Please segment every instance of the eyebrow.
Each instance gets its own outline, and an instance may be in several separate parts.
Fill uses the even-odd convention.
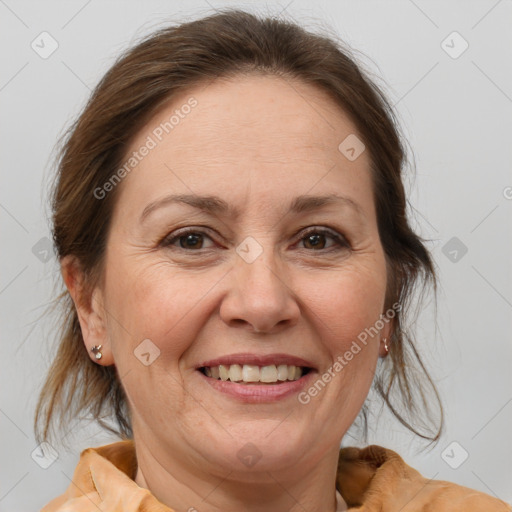
[[[140,222],[143,222],[153,211],[172,204],[184,204],[214,215],[224,215],[235,219],[239,217],[241,212],[239,208],[229,204],[220,197],[211,195],[203,196],[192,194],[182,194],[178,195],[170,195],[155,201],[146,206],[141,215]],[[330,205],[339,204],[349,207],[364,218],[365,216],[364,211],[360,205],[351,198],[334,194],[329,194],[320,196],[306,195],[302,195],[295,198],[291,201],[288,212],[295,213],[301,213],[315,211]]]

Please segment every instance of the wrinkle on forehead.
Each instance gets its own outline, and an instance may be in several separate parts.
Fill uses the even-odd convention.
[[[229,198],[233,194],[250,198],[257,204],[265,205],[272,201],[285,201],[293,196],[310,193],[314,195],[333,191],[348,196],[359,193],[359,203],[366,203],[366,213],[371,214],[373,199],[370,188],[369,158],[366,151],[354,162],[348,161],[337,148],[344,138],[355,131],[355,127],[341,108],[324,92],[304,83],[294,83],[293,88],[285,80],[270,76],[251,76],[219,81],[183,93],[156,115],[139,134],[131,148],[137,148],[158,124],[169,117],[192,96],[199,102],[151,151],[125,180],[133,182],[128,200],[131,207],[142,198],[139,215],[148,204],[168,193],[180,193],[213,194]]]

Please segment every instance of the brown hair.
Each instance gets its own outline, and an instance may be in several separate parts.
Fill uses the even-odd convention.
[[[121,56],[98,84],[80,116],[68,131],[58,154],[58,169],[52,195],[53,237],[58,257],[75,256],[85,276],[89,292],[101,279],[108,230],[119,187],[115,188],[99,201],[92,192],[104,185],[121,165],[130,142],[147,120],[177,94],[205,81],[251,73],[263,73],[301,81],[325,91],[352,119],[371,157],[371,169],[379,232],[388,265],[388,283],[386,309],[398,301],[402,307],[395,315],[389,355],[382,363],[374,379],[374,388],[401,423],[425,440],[438,441],[443,427],[443,409],[437,390],[422,362],[409,329],[405,333],[404,322],[417,284],[422,283],[424,291],[430,283],[437,289],[434,265],[422,239],[413,232],[406,217],[407,202],[402,179],[405,151],[392,107],[379,88],[361,70],[346,48],[333,38],[308,32],[293,23],[271,17],[263,18],[238,10],[225,11],[194,21],[158,30]],[[34,425],[37,441],[48,440],[57,415],[61,427],[86,412],[105,428],[125,438],[133,436],[125,394],[114,366],[106,367],[93,363],[85,348],[76,311],[69,294],[66,290],[55,301],[62,306],[59,324],[62,330],[57,349],[37,404]],[[440,412],[439,423],[434,422],[428,403],[429,391],[433,393]],[[367,432],[367,404],[361,410],[365,439]]]

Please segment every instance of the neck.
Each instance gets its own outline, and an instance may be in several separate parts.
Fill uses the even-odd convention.
[[[336,510],[335,481],[339,450],[325,455],[313,468],[296,467],[292,475],[289,471],[285,473],[274,471],[251,472],[250,476],[236,474],[230,470],[220,472],[206,466],[204,468],[190,465],[190,459],[181,454],[177,457],[163,459],[161,452],[152,453],[149,447],[141,440],[136,440],[138,466],[135,481],[139,486],[148,489],[161,502],[175,511],[204,512],[226,512],[243,510],[249,512],[281,512],[285,510],[291,512],[323,512]]]

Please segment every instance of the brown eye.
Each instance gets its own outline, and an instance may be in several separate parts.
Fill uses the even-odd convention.
[[[309,231],[300,239],[305,249],[318,252],[323,251],[335,251],[350,248],[349,244],[343,236],[335,232],[329,230],[316,228]],[[191,228],[176,232],[164,239],[160,244],[164,247],[169,247],[186,250],[193,252],[213,247],[204,247],[205,240],[213,241],[205,232]],[[332,240],[329,246],[328,240]]]
[[[306,235],[301,238],[301,242],[303,242],[306,249],[317,250],[327,250],[332,249],[332,246],[326,248],[326,239],[334,240],[334,246],[343,247],[348,248],[349,246],[346,240],[341,236],[336,233],[323,229],[314,229],[309,231]]]
[[[202,235],[197,233],[189,233],[191,234],[184,235],[179,237],[180,247],[185,248],[192,248],[196,249],[201,248],[203,240],[202,239]]]
[[[198,250],[206,248],[203,247],[205,239],[212,239],[202,231],[188,229],[190,230],[181,231],[181,232],[171,237],[166,238],[162,243],[162,246],[167,247],[172,246],[179,249],[190,250]]]
[[[305,243],[306,248],[321,249],[325,248],[325,240],[326,236],[323,234],[314,233],[316,234],[311,234],[306,237],[303,239]],[[309,245],[311,247],[306,247]]]

